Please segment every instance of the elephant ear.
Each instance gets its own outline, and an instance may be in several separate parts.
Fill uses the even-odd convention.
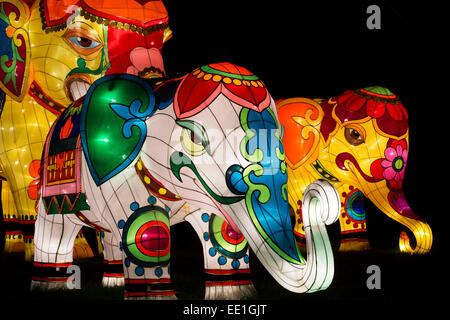
[[[101,78],[95,82],[88,91],[84,100],[81,115],[80,131],[83,150],[92,176],[97,185],[100,185],[125,169],[138,156],[147,135],[146,118],[152,115],[157,109],[154,92],[150,85],[144,80],[132,75],[116,74]]]
[[[30,45],[28,36],[28,32],[24,27],[28,21],[30,14],[29,9],[27,4],[21,1],[6,0],[0,2],[0,87],[7,95],[20,102],[23,98],[28,88],[28,84],[30,60]]]
[[[283,144],[286,155],[286,161],[289,166],[294,169],[300,166],[308,163],[314,160],[314,156],[318,151],[318,146],[320,138],[320,127],[324,114],[323,110],[317,101],[306,98],[290,98],[292,99],[281,100],[277,101],[277,107],[279,120],[284,128],[284,133]]]
[[[5,94],[0,88],[0,116],[1,116],[3,109],[3,108],[5,101]]]

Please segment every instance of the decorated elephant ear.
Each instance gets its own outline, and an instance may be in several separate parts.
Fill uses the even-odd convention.
[[[18,101],[22,100],[28,88],[28,83],[30,59],[30,45],[27,31],[24,27],[29,18],[30,14],[28,5],[21,1],[6,0],[0,2],[0,88],[9,96]]]
[[[1,89],[0,91],[0,115],[1,115],[5,101],[5,94]]]
[[[100,185],[126,168],[138,155],[147,135],[146,118],[151,116],[156,110],[167,106],[166,99],[161,103],[157,102],[152,88],[146,80],[127,74],[116,74],[101,78],[92,85],[86,95],[81,114],[81,122],[80,131],[83,150],[92,176],[97,185]]]
[[[289,166],[294,169],[301,165],[308,163],[308,161],[314,159],[313,155],[317,152],[320,136],[320,128],[324,113],[320,105],[317,101],[306,98],[290,98],[292,99],[281,100],[277,102],[278,117],[280,122],[284,128],[284,133],[283,144],[286,155],[286,161]]]

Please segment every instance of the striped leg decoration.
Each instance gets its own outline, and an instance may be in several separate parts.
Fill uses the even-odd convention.
[[[205,287],[205,299],[231,299],[229,300],[247,299],[256,296],[256,290],[253,285],[251,278],[249,267],[249,247],[246,239],[240,232],[236,232],[225,220],[213,214],[202,213],[198,210],[185,218],[193,227],[196,231],[199,237],[203,247],[206,278]]]
[[[104,257],[104,269],[102,282],[102,286],[107,287],[124,286],[124,274],[122,257],[123,255],[118,243],[111,232],[102,232],[103,255]]]
[[[172,300],[176,299],[176,297],[172,285],[170,277],[168,278],[146,279],[125,279],[125,299],[130,300]]]
[[[68,267],[72,266],[72,263],[48,263],[34,262],[32,269],[32,275],[31,290],[41,290],[64,289],[69,289],[68,285],[69,277]]]
[[[52,215],[45,213],[42,201],[39,202],[39,214],[35,226],[36,236],[34,240],[34,258],[31,287],[32,290],[37,289],[45,290],[52,289],[68,289],[67,282],[69,274],[67,268],[72,265],[73,257],[73,248],[75,239],[82,225],[77,225],[70,221],[69,215],[54,214]]]

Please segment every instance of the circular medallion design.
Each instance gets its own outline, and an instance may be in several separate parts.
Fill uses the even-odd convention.
[[[225,221],[212,214],[209,223],[209,237],[215,249],[216,250],[226,257],[233,259],[239,259],[245,256],[247,252],[248,247],[248,243],[243,234],[237,232]]]
[[[125,223],[122,236],[122,246],[129,260],[134,263],[141,266],[148,267],[168,265],[170,257],[170,223],[167,211],[162,208],[154,206],[146,206],[141,208],[137,208]]]
[[[354,191],[349,194],[345,202],[345,206],[348,216],[353,222],[360,223],[364,222],[366,218],[366,213],[364,203],[364,196],[362,192],[358,190],[355,189]]]

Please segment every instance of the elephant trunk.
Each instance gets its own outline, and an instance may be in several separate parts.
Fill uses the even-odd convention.
[[[248,227],[254,223],[242,219],[238,220],[238,226],[246,237],[250,245],[260,261],[277,282],[285,288],[293,292],[299,293],[312,292],[326,289],[330,284],[334,275],[334,264],[332,251],[325,225],[336,221],[340,211],[340,200],[337,192],[330,184],[324,181],[318,180],[310,185],[305,192],[304,217],[307,251],[307,261],[303,259],[293,238],[293,234],[289,219],[283,229],[285,234],[280,238],[281,231],[276,235],[262,236],[258,226],[255,231]],[[292,245],[296,251],[295,256],[288,250]],[[269,215],[273,217],[273,211]],[[289,240],[289,245],[285,243]]]
[[[318,180],[309,185],[305,191],[303,199],[303,220],[306,240],[307,252],[307,259],[302,281],[307,292],[312,292],[325,289],[330,285],[334,275],[334,263],[332,250],[325,225],[329,225],[333,223],[338,219],[341,205],[339,195],[336,190],[328,183],[322,180]]]
[[[424,254],[430,251],[433,239],[431,228],[423,219],[415,214],[406,201],[404,193],[402,189],[396,190],[389,190],[387,187],[369,195],[369,199],[389,217],[407,227],[413,234],[415,238],[415,247],[412,246],[409,237],[405,231],[401,232],[399,242],[400,251],[415,254]]]

